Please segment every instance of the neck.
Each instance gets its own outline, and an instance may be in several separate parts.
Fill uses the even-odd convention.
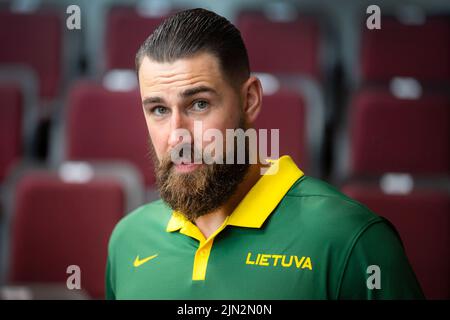
[[[256,164],[251,164],[247,173],[243,181],[239,185],[237,189],[227,202],[216,210],[212,212],[195,219],[195,223],[206,239],[211,235],[222,225],[226,218],[226,217],[230,215],[250,190],[254,186],[261,176],[260,170],[262,165],[258,163]]]

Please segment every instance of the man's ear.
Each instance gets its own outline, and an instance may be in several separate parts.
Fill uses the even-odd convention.
[[[243,102],[244,102],[243,107],[243,113],[245,117],[245,120],[248,125],[253,125],[261,109],[262,105],[262,88],[260,80],[256,77],[250,76],[248,80],[243,84],[242,90]]]

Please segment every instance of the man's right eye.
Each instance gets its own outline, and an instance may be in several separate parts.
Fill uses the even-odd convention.
[[[165,107],[161,106],[158,106],[151,108],[150,113],[156,116],[164,116],[168,111],[169,110]]]

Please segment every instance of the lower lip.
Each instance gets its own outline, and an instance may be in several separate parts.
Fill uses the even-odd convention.
[[[196,169],[201,165],[199,164],[178,164],[174,166],[178,172],[184,172],[182,173],[190,172],[194,171]]]

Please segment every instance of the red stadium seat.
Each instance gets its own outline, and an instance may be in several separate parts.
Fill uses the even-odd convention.
[[[106,46],[105,50],[106,58],[106,70],[117,69],[135,69],[134,58],[140,46],[143,42],[164,19],[163,17],[148,17],[139,15],[134,8],[112,8],[109,13],[107,18],[106,33],[105,37],[106,41]]]
[[[85,290],[93,298],[104,298],[104,277],[109,237],[114,227],[124,214],[142,204],[143,198],[143,191],[136,173],[132,168],[120,164],[110,165],[79,163],[64,163],[58,170],[25,168],[12,183],[9,197],[12,201],[11,211],[8,218],[9,250],[8,256],[9,265],[7,280],[7,285],[25,285],[46,284],[50,285],[61,284],[65,286],[68,277],[67,268],[71,265],[79,265],[81,272],[81,289]],[[66,289],[66,295],[71,292]]]
[[[152,186],[155,182],[153,165],[149,155],[149,139],[138,91],[116,92],[110,91],[98,84],[87,82],[81,82],[74,85],[70,93],[67,106],[68,110],[64,121],[66,126],[64,133],[65,139],[65,154],[64,159],[71,160],[88,160],[107,161],[112,160],[127,161],[137,167],[145,178],[146,187]]]
[[[450,152],[448,147],[450,142],[450,99],[448,95],[425,93],[417,99],[399,99],[384,89],[365,89],[356,94],[350,106],[350,149],[350,176],[364,176],[377,175],[389,172],[403,172],[418,175],[447,175],[450,171]]]
[[[382,16],[382,26],[380,30],[370,30],[364,27],[361,40],[360,63],[361,80],[364,82],[371,81],[385,82],[396,76],[411,77],[424,81],[446,82],[450,81],[450,19],[446,17],[428,17],[424,24],[412,25],[406,25],[395,18]]]
[[[282,90],[272,95],[265,95],[263,98],[263,106],[254,126],[258,129],[268,129],[267,135],[268,139],[267,150],[268,155],[270,155],[270,129],[279,129],[279,156],[287,154],[291,156],[294,160],[303,170],[307,169],[309,163],[308,152],[308,137],[306,127],[306,110],[304,98],[294,91]]]
[[[254,72],[266,72],[278,74],[300,74],[307,75],[317,80],[321,79],[320,54],[320,27],[318,21],[309,17],[298,17],[294,20],[290,21],[275,21],[271,20],[262,13],[252,12],[242,12],[239,16],[236,24],[241,33],[247,48],[249,56],[251,69]]]
[[[50,99],[57,95],[62,76],[62,38],[63,24],[58,15],[48,12],[31,13],[29,14],[0,11],[0,43],[2,43],[2,48],[0,51],[0,64],[14,64],[25,65],[29,67],[37,74],[40,84],[39,92],[41,97]]]
[[[13,219],[11,260],[9,281],[13,283],[26,282],[66,282],[67,277],[66,270],[69,265],[78,265],[81,269],[81,284],[93,297],[102,298],[104,293],[103,284],[108,239],[113,228],[122,216],[124,212],[124,195],[120,185],[116,180],[94,181],[87,183],[66,183],[54,176],[43,174],[30,174],[23,178],[19,183],[16,190],[16,208]]]
[[[427,298],[432,299],[450,299],[450,258],[448,250],[450,243],[450,197],[448,192],[429,189],[417,189],[406,195],[391,195],[383,193],[381,189],[374,185],[352,183],[343,187],[344,193],[368,206],[372,210],[378,214],[387,218],[397,229],[402,239],[408,257]]]
[[[0,184],[2,183],[12,167],[22,156],[22,122],[24,109],[23,104],[24,103],[22,91],[19,85],[0,83],[0,99],[1,103],[0,110]]]

